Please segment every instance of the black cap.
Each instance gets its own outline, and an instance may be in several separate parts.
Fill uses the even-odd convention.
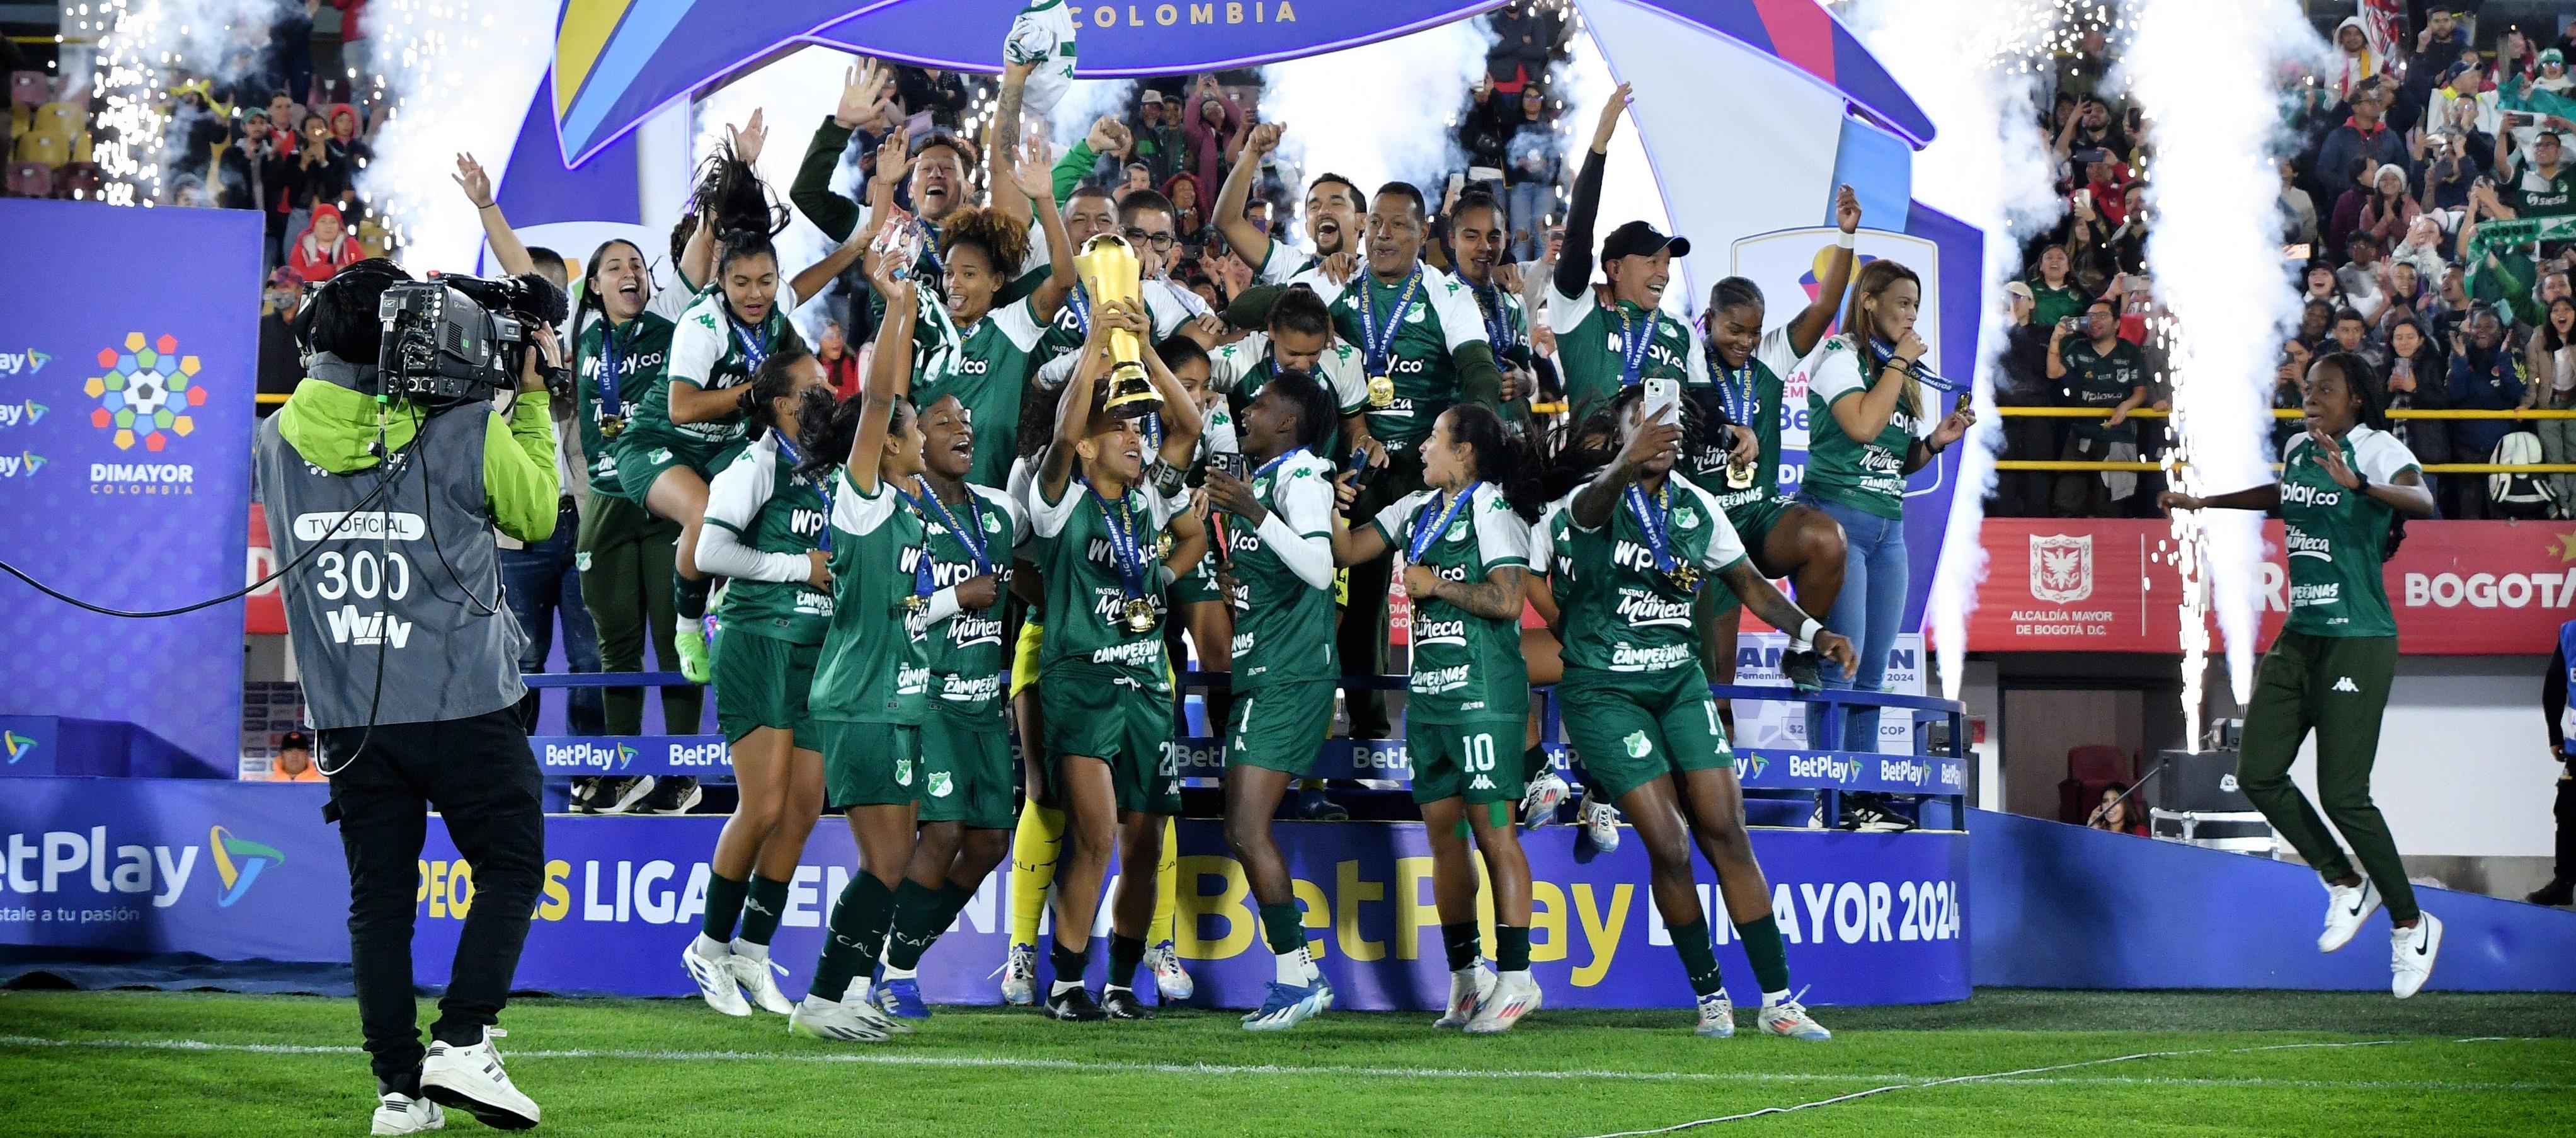
[[[281,736],[279,743],[279,750],[300,749],[309,752],[313,751],[313,740],[311,735],[301,730],[290,730]]]
[[[1668,237],[1643,220],[1634,220],[1619,226],[1604,239],[1600,255],[1605,262],[1627,256],[1651,256],[1658,252],[1668,250],[1674,257],[1686,256],[1692,246],[1687,238],[1676,236]]]

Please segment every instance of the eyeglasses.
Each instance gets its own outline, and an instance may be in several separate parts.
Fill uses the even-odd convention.
[[[1130,243],[1146,243],[1158,250],[1169,250],[1176,242],[1176,236],[1170,232],[1158,233],[1149,233],[1141,227],[1129,226],[1122,230],[1123,235]]]

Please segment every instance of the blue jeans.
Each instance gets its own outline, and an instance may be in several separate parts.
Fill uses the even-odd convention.
[[[1903,522],[1835,504],[1802,498],[1841,525],[1847,540],[1845,579],[1832,610],[1823,618],[1825,628],[1849,638],[1858,657],[1854,675],[1840,677],[1829,664],[1822,670],[1825,688],[1872,692],[1883,692],[1886,664],[1901,622],[1907,590],[1909,569]],[[1841,751],[1878,751],[1879,707],[1852,707],[1847,709]],[[1825,705],[1811,703],[1807,710],[1808,746],[1819,748]]]
[[[1513,261],[1534,261],[1545,251],[1546,214],[1555,201],[1555,185],[1552,181],[1530,180],[1513,185],[1508,192],[1508,226],[1511,233],[1510,256]]]
[[[566,658],[572,672],[600,672],[601,664],[597,635],[582,597],[575,559],[579,520],[571,497],[562,500],[554,533],[543,541],[523,548],[497,550],[505,589],[505,602],[527,637],[527,646],[519,662],[522,672],[542,672],[551,653],[555,625],[559,616],[564,633]],[[602,690],[596,687],[570,688],[566,728],[574,735],[605,735]],[[531,688],[517,707],[521,728],[533,734],[539,718],[541,692]]]

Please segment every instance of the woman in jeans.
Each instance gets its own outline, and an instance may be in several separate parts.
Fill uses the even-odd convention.
[[[1936,397],[1927,395],[1911,373],[1928,348],[1914,330],[1921,298],[1920,278],[1904,265],[1883,258],[1861,268],[1837,335],[1826,341],[1810,382],[1810,458],[1800,496],[1840,524],[1847,537],[1845,581],[1824,624],[1858,646],[1858,665],[1846,676],[1825,668],[1825,688],[1883,692],[1886,660],[1902,619],[1909,573],[1903,519],[1906,478],[1964,435],[1974,423],[1974,410],[1964,405],[1941,418]],[[1876,750],[1879,710],[1875,707],[1849,707],[1840,750]],[[1825,704],[1808,707],[1809,745],[1819,744]]]

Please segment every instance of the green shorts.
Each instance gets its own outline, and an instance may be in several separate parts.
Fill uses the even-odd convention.
[[[649,491],[664,471],[674,466],[687,466],[708,483],[745,450],[745,442],[711,443],[656,431],[628,430],[610,444],[615,448],[618,472],[624,497],[640,504],[646,502]]]
[[[1186,605],[1205,602],[1219,602],[1225,599],[1217,577],[1218,561],[1212,551],[1187,573],[1176,578],[1167,589],[1168,602],[1175,609]]]
[[[998,713],[973,717],[949,714],[935,709],[926,714],[920,733],[923,768],[926,772],[920,795],[919,822],[959,822],[973,829],[1008,829],[1015,826],[1013,755],[1006,723]]]
[[[1695,665],[1649,673],[1619,673],[1569,668],[1556,688],[1566,735],[1596,786],[1613,802],[1655,778],[1704,769],[1732,767],[1735,760],[1701,669]]]
[[[1226,764],[1265,768],[1302,778],[1308,775],[1330,730],[1337,686],[1332,680],[1275,682],[1236,694],[1227,731]]]
[[[822,744],[827,808],[836,813],[855,806],[904,805],[917,801],[922,780],[916,772],[920,765],[922,729],[917,725],[817,719],[816,724]]]
[[[1180,806],[1178,760],[1173,741],[1172,697],[1096,671],[1058,668],[1041,677],[1038,687],[1043,725],[1047,785],[1062,801],[1062,764],[1067,755],[1103,759],[1111,771],[1119,810],[1164,815],[1177,814]]]
[[[1454,723],[1418,723],[1408,716],[1405,731],[1413,800],[1418,804],[1459,797],[1468,805],[1519,800],[1524,793],[1523,744],[1526,728],[1525,716],[1485,716]]]
[[[820,741],[807,705],[821,644],[798,644],[752,632],[730,629],[716,636],[711,663],[720,731],[728,743],[738,742],[755,728],[768,727],[790,730],[797,749],[820,750]]]
[[[1793,503],[1788,499],[1772,493],[1727,510],[1727,516],[1747,552],[1759,553],[1769,534]],[[1707,582],[1696,610],[1698,619],[1731,618],[1741,606],[1741,599],[1724,582],[1711,577]],[[1712,488],[1712,493],[1724,494],[1722,488]]]

